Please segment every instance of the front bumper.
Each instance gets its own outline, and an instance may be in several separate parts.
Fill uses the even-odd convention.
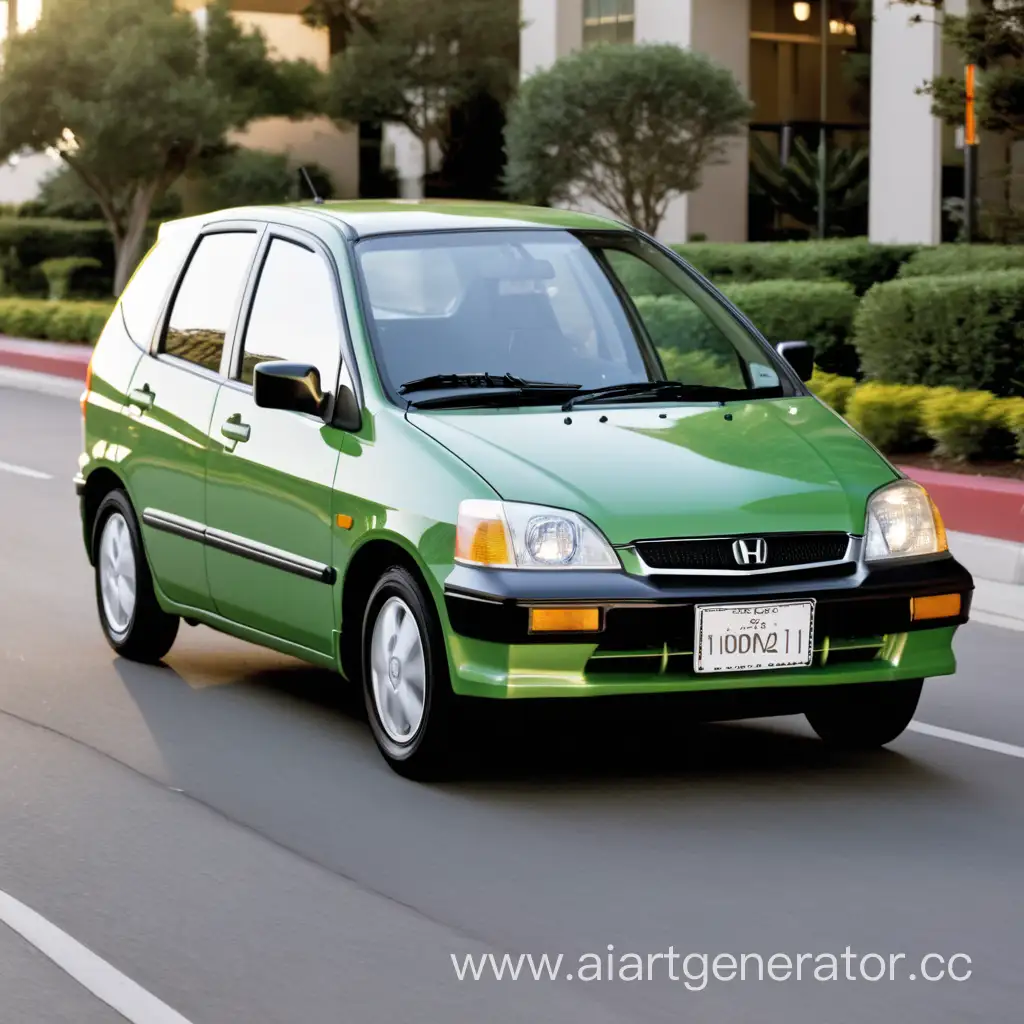
[[[454,690],[465,695],[500,697],[594,696],[638,693],[747,691],[920,678],[955,672],[952,638],[957,627],[968,620],[973,586],[971,575],[949,555],[888,566],[850,565],[846,576],[814,579],[775,577],[713,579],[675,576],[638,576],[621,572],[529,572],[456,567],[445,583],[445,603],[452,634],[449,642]],[[815,660],[810,668],[708,675],[693,672],[694,606],[803,598],[815,598]],[[528,628],[531,607],[600,607],[601,630],[588,634],[532,634]],[[910,599],[952,593],[961,595],[961,614],[953,618],[912,621]]]

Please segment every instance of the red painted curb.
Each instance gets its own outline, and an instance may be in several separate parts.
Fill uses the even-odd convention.
[[[78,380],[84,382],[88,360],[88,356],[84,359],[60,355],[50,355],[0,349],[0,366],[3,366]]]
[[[952,530],[1016,542],[1024,544],[1024,482],[1010,479],[950,473],[904,466],[903,471],[910,477],[925,486],[939,508],[947,527]]]

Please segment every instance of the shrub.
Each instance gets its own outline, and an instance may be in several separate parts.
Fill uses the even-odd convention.
[[[1012,398],[1003,400],[1002,404],[1003,420],[1004,426],[1014,435],[1017,455],[1019,459],[1024,459],[1024,398]]]
[[[1024,395],[1024,270],[957,276],[900,279],[876,286],[863,298],[855,318],[854,339],[865,375],[881,381],[912,385],[951,386],[961,390],[988,390],[1001,395]]]
[[[48,283],[39,267],[45,261],[70,257],[94,259],[99,263],[99,268],[82,274],[80,285],[94,295],[110,294],[112,289],[114,254],[110,233],[105,223],[51,219],[19,218],[0,218],[0,252],[9,254],[6,284],[9,292],[24,295],[46,295]]]
[[[65,257],[50,259],[42,262],[38,267],[46,278],[49,286],[49,300],[54,301],[67,300],[72,279],[77,271],[85,269],[101,269],[101,263],[93,257]]]
[[[19,217],[68,219],[82,221],[98,221],[103,219],[103,213],[97,197],[83,182],[78,174],[65,164],[44,180],[36,198],[22,204],[16,213]],[[180,196],[172,192],[166,194],[155,202],[151,213],[152,219],[160,220],[181,216],[182,204]]]
[[[676,349],[660,349],[659,353],[668,379],[710,386],[736,387],[741,385],[739,367],[734,360],[727,360],[711,352],[682,352]]]
[[[848,400],[846,418],[855,428],[883,451],[910,451],[927,446],[927,438],[921,421],[922,403],[937,390],[919,386],[904,386],[875,383],[869,383],[858,386]],[[944,394],[949,389],[941,389]]]
[[[855,378],[828,373],[816,368],[812,379],[809,383],[810,390],[820,399],[840,414],[844,414],[848,406],[849,400],[857,385]]]
[[[699,270],[719,285],[731,282],[759,282],[768,280],[841,281],[851,286],[857,295],[862,295],[875,284],[893,279],[903,265],[918,249],[914,245],[877,245],[863,239],[750,243],[706,243],[675,246],[675,250]]]
[[[5,298],[0,300],[0,333],[24,338],[71,342],[95,342],[111,313],[112,303],[104,302],[49,301],[35,299]]]
[[[1024,269],[1024,247],[1018,246],[948,244],[918,251],[900,269],[899,277],[943,276],[1008,269]]]
[[[275,204],[310,198],[307,184],[301,179],[298,167],[292,165],[289,155],[262,150],[239,147],[220,153],[204,162],[202,188],[204,205],[212,209],[236,206]],[[333,185],[327,172],[321,166],[310,163],[304,166],[321,198],[329,199],[334,195]]]
[[[921,422],[925,432],[936,444],[936,454],[959,460],[966,460],[980,455],[992,433],[1004,424],[1002,402],[989,392],[948,392],[944,389],[937,389],[922,400],[920,407]]]
[[[827,371],[851,375],[857,372],[857,354],[849,342],[857,301],[849,286],[837,283],[802,283],[781,281],[729,286],[723,289],[728,298],[753,322],[769,341],[802,340],[815,345],[818,366]],[[714,325],[688,300],[667,296],[637,297],[636,304],[659,348],[687,350],[722,350],[723,340]]]

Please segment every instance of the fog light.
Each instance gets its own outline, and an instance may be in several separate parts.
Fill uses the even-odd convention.
[[[961,595],[956,594],[911,598],[911,620],[916,621],[935,619],[953,618],[960,615],[962,606]]]
[[[600,608],[532,608],[530,612],[530,628],[532,632],[596,632],[600,630]]]

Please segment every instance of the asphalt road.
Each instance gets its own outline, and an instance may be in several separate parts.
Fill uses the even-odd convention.
[[[117,661],[100,635],[71,482],[81,435],[75,401],[0,386],[0,463],[38,473],[0,472],[0,887],[194,1024],[466,1022],[605,1022],[1017,1024],[1024,992],[1024,759],[910,732],[888,750],[867,756],[828,755],[798,718],[687,730],[643,707],[604,721],[519,715],[482,739],[471,779],[433,788],[395,777],[375,752],[356,700],[328,674],[202,629],[184,629],[164,669]],[[456,981],[451,954],[564,953],[569,971],[582,953],[607,953],[679,952],[786,954],[905,954],[892,981],[801,979],[691,982],[656,960],[654,981]],[[929,684],[918,717],[922,722],[1024,747],[1024,634],[972,623],[958,636],[959,674]],[[123,1019],[22,938],[0,924],[0,1024],[92,1023]],[[970,956],[968,981],[907,979],[927,953]]]

